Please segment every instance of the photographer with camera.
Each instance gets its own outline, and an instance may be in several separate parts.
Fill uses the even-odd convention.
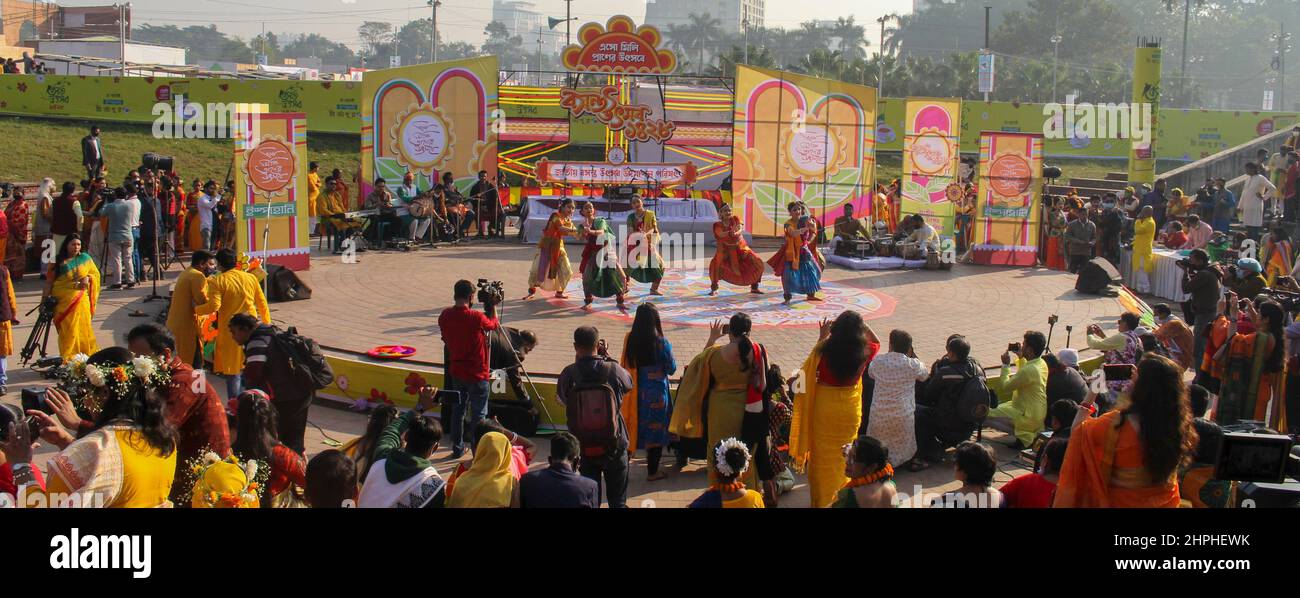
[[[1240,297],[1252,301],[1267,288],[1267,282],[1263,275],[1263,267],[1258,260],[1251,258],[1238,259],[1235,265],[1227,267],[1227,276],[1224,281],[1225,285]]]
[[[453,459],[459,459],[466,451],[465,432],[467,415],[471,429],[487,415],[490,371],[490,357],[487,335],[501,326],[496,314],[496,306],[502,299],[500,283],[489,285],[481,280],[477,294],[484,307],[483,313],[472,308],[476,292],[474,284],[463,279],[456,282],[453,290],[455,304],[440,313],[438,324],[444,346],[446,385],[449,390],[458,391],[462,394],[453,406],[449,432]]]
[[[1045,335],[1037,331],[1025,331],[1021,342],[1012,342],[1001,356],[1002,365],[998,379],[988,381],[988,386],[998,397],[998,406],[988,411],[986,424],[990,427],[1013,435],[1017,446],[1029,447],[1042,429],[1047,409],[1046,387],[1049,371],[1042,358],[1047,344]],[[1015,374],[1011,372],[1011,360],[1013,353],[1017,357]]]
[[[1191,316],[1190,324],[1193,332],[1193,339],[1192,363],[1197,366],[1204,353],[1208,330],[1218,313],[1218,303],[1221,292],[1221,280],[1223,273],[1217,265],[1210,265],[1207,251],[1198,248],[1192,250],[1187,258],[1176,262],[1177,266],[1183,270],[1182,291],[1192,296],[1183,304],[1184,314]]]

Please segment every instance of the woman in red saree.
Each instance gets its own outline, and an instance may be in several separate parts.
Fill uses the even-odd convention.
[[[1180,502],[1177,474],[1179,467],[1190,461],[1198,441],[1193,425],[1186,384],[1182,381],[1182,370],[1171,360],[1158,356],[1147,356],[1139,362],[1127,405],[1096,418],[1089,418],[1095,394],[1091,394],[1079,408],[1060,475],[1053,507],[1177,508]]]
[[[31,222],[28,207],[20,191],[15,189],[11,203],[4,209],[8,225],[7,242],[4,257],[5,265],[9,269],[12,280],[16,281],[20,280],[25,272],[26,258],[26,246]]]
[[[568,298],[564,292],[573,274],[564,245],[566,237],[576,236],[578,232],[571,219],[574,209],[574,202],[568,198],[563,198],[560,202],[556,212],[551,214],[538,245],[538,256],[534,262],[529,277],[529,290],[525,300],[530,299],[535,296],[539,288],[546,291],[554,292],[556,298]]]
[[[728,283],[743,286],[750,285],[750,293],[761,294],[758,286],[765,269],[765,264],[761,258],[755,254],[745,241],[739,218],[733,215],[729,204],[723,203],[719,209],[720,221],[713,224],[713,231],[716,241],[716,252],[710,263],[709,270],[711,285],[710,295],[715,295],[719,287],[719,280],[724,280]]]

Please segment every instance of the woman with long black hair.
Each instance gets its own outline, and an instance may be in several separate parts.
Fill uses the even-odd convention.
[[[262,504],[264,508],[275,506],[295,506],[294,486],[305,488],[305,459],[278,440],[277,412],[266,393],[256,389],[243,391],[237,399],[237,434],[230,451],[244,461],[256,460],[271,468],[267,487],[262,494]]]
[[[1243,419],[1264,421],[1276,429],[1286,419],[1282,388],[1284,359],[1284,330],[1287,320],[1284,310],[1276,303],[1269,301],[1260,302],[1257,309],[1249,300],[1245,303],[1244,312],[1256,329],[1250,333],[1237,333],[1238,303],[1235,295],[1229,293],[1226,297],[1228,322],[1228,339],[1220,348],[1215,358],[1225,365],[1225,376],[1222,380],[1218,403],[1215,409],[1215,420],[1221,424],[1230,424]]]
[[[635,383],[632,389],[623,399],[621,407],[629,435],[629,453],[644,449],[647,455],[647,481],[662,480],[666,476],[659,468],[663,448],[669,443],[668,426],[672,416],[672,403],[668,386],[669,378],[677,369],[671,344],[664,335],[658,310],[653,303],[643,303],[638,306],[631,330],[625,341],[621,364],[631,375]]]
[[[98,348],[92,323],[96,309],[101,287],[100,273],[89,254],[85,252],[79,234],[68,234],[59,249],[54,262],[49,265],[42,299],[53,297],[56,301],[53,324],[58,332],[60,354],[64,360],[70,360],[76,354],[93,354]]]
[[[1089,417],[1096,395],[1092,392],[1079,407],[1071,435],[1053,503],[1053,507],[1178,507],[1180,499],[1176,473],[1193,455],[1198,442],[1181,367],[1165,357],[1148,355],[1138,363],[1127,405],[1094,418]]]
[[[357,482],[358,487],[364,483],[370,467],[373,463],[373,453],[381,434],[399,415],[398,410],[395,406],[388,404],[381,404],[373,409],[369,416],[364,434],[341,447],[342,451],[353,460],[356,468]]]
[[[823,320],[818,343],[804,363],[801,377],[803,389],[796,394],[790,437],[790,455],[797,469],[806,469],[814,508],[828,507],[835,499],[835,493],[847,483],[844,447],[857,437],[862,415],[862,376],[869,359],[869,342],[876,337],[857,311],[844,311],[832,322]]]

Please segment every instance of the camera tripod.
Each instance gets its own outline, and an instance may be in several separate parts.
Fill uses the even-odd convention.
[[[28,338],[20,352],[20,365],[27,365],[35,353],[39,350],[41,361],[45,360],[47,356],[47,346],[54,316],[54,308],[56,301],[51,297],[45,299],[36,307],[24,314],[28,316],[39,310],[38,317]]]

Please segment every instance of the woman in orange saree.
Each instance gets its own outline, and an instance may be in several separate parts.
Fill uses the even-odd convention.
[[[1254,333],[1237,333],[1237,305],[1234,299],[1229,306],[1228,341],[1220,347],[1216,360],[1223,364],[1224,374],[1215,413],[1215,422],[1228,425],[1243,419],[1265,421],[1273,429],[1286,430],[1285,395],[1283,388],[1284,350],[1284,327],[1288,318],[1281,307],[1273,302],[1262,303],[1257,313],[1252,303],[1247,303],[1245,313],[1254,327]]]
[[[713,224],[713,231],[716,241],[716,252],[710,263],[709,270],[711,285],[710,296],[717,293],[720,279],[732,284],[750,287],[750,293],[761,293],[758,286],[765,269],[765,264],[761,258],[753,252],[744,239],[739,218],[733,215],[730,205],[723,203],[719,209],[720,221]]]
[[[1163,357],[1149,355],[1139,363],[1127,405],[1096,418],[1089,417],[1095,395],[1091,394],[1079,408],[1058,483],[1053,506],[1059,508],[1177,508],[1180,502],[1177,474],[1179,467],[1189,461],[1197,444],[1186,387],[1177,364]]]
[[[3,257],[6,266],[10,272],[12,280],[17,281],[21,279],[25,272],[26,262],[26,248],[31,222],[29,210],[26,202],[19,191],[14,189],[13,198],[5,209],[8,228],[6,250]]]
[[[571,266],[564,246],[565,238],[577,235],[578,231],[571,219],[574,208],[573,199],[565,198],[560,201],[557,211],[550,216],[538,246],[538,256],[534,262],[529,277],[529,294],[523,299],[530,299],[536,295],[538,289],[555,292],[555,298],[567,298],[564,292],[572,276]]]

